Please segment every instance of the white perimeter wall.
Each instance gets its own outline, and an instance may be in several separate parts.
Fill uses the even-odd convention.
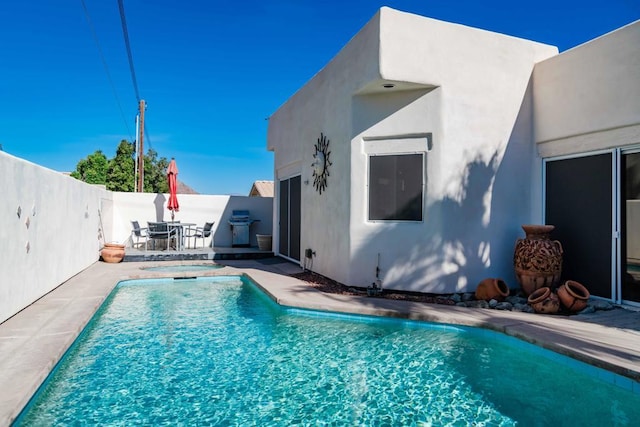
[[[201,227],[207,222],[214,222],[214,245],[218,247],[232,247],[232,233],[228,222],[234,210],[249,210],[251,218],[261,220],[250,227],[250,242],[251,246],[257,246],[256,234],[272,234],[272,220],[273,198],[262,197],[208,195],[188,195],[178,194],[180,209],[175,215],[175,220],[179,220],[183,223],[194,223]],[[113,192],[113,203],[108,205],[104,203],[105,217],[111,218],[110,225],[105,224],[105,229],[113,230],[109,235],[112,241],[127,243],[131,235],[131,220],[137,220],[142,227],[147,227],[147,222],[166,221],[171,220],[171,212],[166,209],[169,194],[133,193]],[[210,239],[206,239],[205,245],[210,245]]]
[[[130,220],[136,219],[146,226],[146,221],[168,220],[171,213],[165,209],[168,195],[159,194],[115,193],[107,191],[100,186],[89,185],[58,172],[50,170],[0,151],[0,186],[3,190],[3,201],[0,206],[0,322],[4,321],[98,260],[104,242],[127,242],[131,232]],[[262,220],[251,227],[251,245],[257,246],[255,234],[272,234],[272,198],[233,196],[177,195],[182,209],[175,216],[183,222],[194,222],[201,226],[207,221],[216,221],[214,236],[216,246],[232,246],[231,230],[227,222],[234,209],[249,209],[252,217]]]
[[[534,72],[534,91],[535,137],[541,157],[552,157],[640,143],[640,20],[622,28],[549,59],[537,65]]]
[[[5,320],[87,267],[98,260],[102,236],[99,215],[101,200],[108,198],[108,192],[100,187],[89,185],[70,177],[0,152],[0,185],[3,190],[3,200],[0,204],[0,309],[0,322]]]

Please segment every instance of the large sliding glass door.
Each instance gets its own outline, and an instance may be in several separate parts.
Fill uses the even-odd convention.
[[[551,237],[560,241],[564,247],[562,280],[572,279],[583,283],[592,295],[640,306],[640,149],[630,150],[618,149],[579,157],[550,159],[545,162],[545,223],[556,227]]]
[[[622,276],[620,281],[622,300],[636,303],[640,303],[640,150],[635,152],[623,152],[621,156],[621,208],[620,212],[621,220],[621,268]]]
[[[613,299],[612,285],[615,244],[613,237],[614,224],[613,207],[613,152],[581,157],[547,161],[545,167],[546,178],[545,183],[545,223],[556,227],[551,237],[560,241],[564,248],[562,280],[575,280],[585,285],[592,295]]]
[[[300,260],[300,243],[301,221],[301,177],[297,176],[279,181],[279,254],[294,260]]]

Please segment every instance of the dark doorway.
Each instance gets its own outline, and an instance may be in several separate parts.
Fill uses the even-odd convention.
[[[301,177],[297,176],[284,180],[280,181],[279,188],[279,254],[286,257],[300,261],[300,241],[301,219]]]
[[[556,227],[551,237],[560,241],[564,249],[562,279],[571,279],[582,283],[594,295],[612,299],[612,196],[613,192],[612,173],[612,152],[576,158],[550,161],[546,162],[546,201],[545,222]]]

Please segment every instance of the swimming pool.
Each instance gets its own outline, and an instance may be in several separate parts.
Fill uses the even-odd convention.
[[[16,425],[67,425],[75,423],[121,425],[189,424],[194,425],[523,425],[631,425],[639,418],[638,395],[597,378],[599,370],[506,336],[484,330],[401,320],[324,313],[279,307],[244,278],[226,276],[183,280],[138,280],[121,282],[18,418]]]

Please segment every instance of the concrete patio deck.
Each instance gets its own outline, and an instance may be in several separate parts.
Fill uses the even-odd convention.
[[[346,295],[325,294],[290,276],[302,270],[299,266],[279,258],[245,259],[220,261],[225,267],[216,270],[198,271],[197,276],[245,274],[280,304],[295,307],[349,313],[397,317],[486,328],[513,336],[607,370],[613,381],[640,394],[640,312],[619,308],[611,311],[565,317],[458,307]],[[178,273],[147,271],[141,268],[157,265],[203,264],[211,261],[172,261],[163,263],[145,262],[126,262],[115,264],[97,262],[33,304],[0,325],[0,425],[9,425],[19,413],[118,282],[125,279],[193,276],[193,272]]]

